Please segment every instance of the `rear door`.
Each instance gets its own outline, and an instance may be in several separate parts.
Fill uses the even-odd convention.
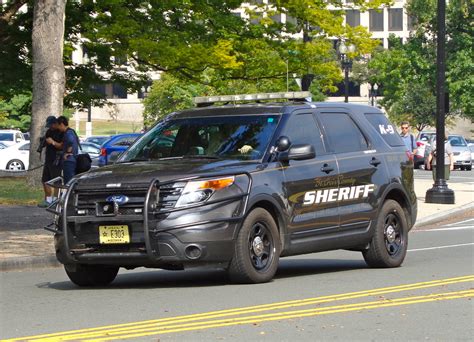
[[[284,190],[288,199],[289,215],[288,233],[290,234],[293,248],[298,248],[299,251],[308,250],[315,246],[312,242],[320,235],[338,231],[338,207],[336,201],[328,200],[331,189],[337,189],[337,176],[338,172],[336,160],[333,154],[326,152],[319,127],[312,112],[306,111],[296,114],[292,114],[286,124],[282,134],[289,137],[291,144],[310,144],[314,146],[316,153],[316,157],[309,160],[291,160],[284,168]]]
[[[364,233],[368,231],[371,221],[375,218],[377,210],[377,195],[381,189],[379,186],[387,183],[385,170],[384,159],[380,157],[367,136],[347,111],[335,109],[320,110],[317,116],[321,123],[329,148],[335,155],[339,170],[339,188],[337,198],[340,215],[340,230],[342,234]]]

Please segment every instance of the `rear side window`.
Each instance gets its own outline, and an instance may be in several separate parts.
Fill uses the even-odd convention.
[[[14,135],[11,133],[0,133],[0,140],[3,141],[13,141]]]
[[[386,117],[386,116],[381,113],[365,113],[365,117],[369,122],[376,130],[380,134],[387,144],[391,146],[404,146],[403,142],[395,128],[395,127]]]
[[[116,146],[129,146],[138,138],[135,136],[131,136],[133,137],[123,137],[118,139],[113,145]]]
[[[344,113],[321,113],[320,116],[321,122],[324,128],[330,148],[336,153],[342,153],[368,150],[368,144],[366,138],[348,114]]]

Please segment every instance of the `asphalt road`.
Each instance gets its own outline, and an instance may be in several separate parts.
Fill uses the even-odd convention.
[[[469,171],[465,171],[455,170],[450,172],[450,179],[448,180],[448,184],[452,182],[455,183],[471,182],[474,183],[474,170]],[[416,169],[414,170],[415,174],[414,175],[415,179],[432,179],[432,172],[427,170]]]
[[[178,272],[140,269],[132,271],[121,270],[116,280],[108,288],[92,289],[81,289],[70,283],[62,269],[49,269],[38,271],[0,273],[0,338],[21,338],[43,334],[52,334],[45,337],[79,340],[96,338],[116,340],[120,338],[153,341],[267,340],[271,341],[360,340],[471,340],[474,335],[474,264],[474,218],[463,218],[463,222],[449,221],[440,226],[410,233],[409,251],[403,267],[395,269],[368,269],[359,252],[336,251],[282,259],[276,278],[272,283],[255,285],[233,285],[228,283],[224,272],[195,270]]]

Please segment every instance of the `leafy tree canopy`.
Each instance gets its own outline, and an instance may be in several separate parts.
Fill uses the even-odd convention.
[[[260,91],[286,89],[287,66],[289,75],[314,74],[314,81],[312,90],[319,94],[334,89],[334,83],[342,79],[335,52],[329,38],[345,39],[356,45],[357,51],[352,57],[362,54],[370,53],[376,44],[365,28],[343,25],[344,6],[360,6],[363,10],[389,4],[390,0],[356,0],[350,5],[337,0],[320,1],[308,0],[285,0],[275,1],[270,5],[256,3],[245,10],[250,20],[243,19],[235,14],[244,2],[235,0],[150,1],[136,0],[69,0],[67,4],[66,11],[64,60],[66,68],[66,83],[65,106],[86,107],[91,100],[96,105],[104,102],[104,97],[92,85],[98,86],[108,83],[120,83],[130,91],[136,91],[147,82],[150,72],[159,71],[174,75],[179,80],[211,87],[219,91],[226,83]],[[31,58],[32,0],[6,0],[0,7],[0,42],[7,47],[0,57],[0,96],[9,99],[16,94],[31,91]],[[89,63],[74,64],[71,56],[78,46],[83,46]],[[273,18],[276,13],[285,13],[289,18],[283,23]],[[306,39],[294,38],[303,31]],[[17,10],[24,4],[28,5],[26,11]]]
[[[415,30],[404,45],[400,44],[393,36],[390,42],[392,48],[375,54],[369,63],[370,81],[383,84],[384,96],[382,103],[387,109],[393,120],[397,122],[407,118],[416,126],[421,129],[427,125],[434,125],[436,108],[436,6],[436,0],[410,0],[407,7],[408,13],[414,18],[416,23]],[[474,120],[474,111],[472,97],[474,90],[474,39],[473,2],[468,0],[456,0],[448,2],[447,13],[447,42],[446,46],[447,82],[447,88],[449,95],[449,115],[457,114]]]

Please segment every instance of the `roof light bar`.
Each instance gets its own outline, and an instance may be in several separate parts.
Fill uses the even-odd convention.
[[[247,101],[272,100],[293,100],[308,101],[308,98],[311,98],[312,94],[308,91],[299,91],[297,92],[287,92],[267,93],[245,94],[214,96],[195,97],[193,102],[197,105],[211,104],[215,102],[228,102]]]

